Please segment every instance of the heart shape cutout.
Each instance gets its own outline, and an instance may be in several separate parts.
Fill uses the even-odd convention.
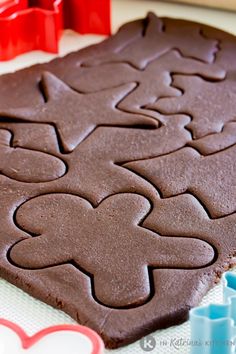
[[[104,349],[104,345],[100,337],[92,330],[86,327],[78,325],[61,325],[49,327],[38,332],[32,336],[28,336],[21,327],[5,319],[0,319],[0,354],[68,354],[66,353],[75,354],[102,354]]]

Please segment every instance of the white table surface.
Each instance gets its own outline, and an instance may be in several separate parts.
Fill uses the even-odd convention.
[[[113,0],[112,13],[112,28],[114,33],[122,23],[145,16],[146,12],[152,10],[160,16],[166,16],[194,20],[214,26],[236,34],[236,13],[224,11],[169,3],[157,1],[137,0]],[[4,317],[10,320],[15,321],[19,324],[30,334],[46,326],[61,323],[75,323],[68,316],[34,299],[8,283],[0,279],[0,317]],[[189,339],[189,324],[186,323],[180,326],[173,327],[167,330],[157,331],[154,335],[157,342],[157,347],[150,354],[173,354],[178,353],[182,354],[189,353],[189,345],[182,346],[176,349],[171,343],[172,338],[180,338]],[[49,61],[56,56],[39,51],[35,51],[20,56],[8,62],[0,62],[0,74],[10,72],[36,63]],[[90,44],[100,41],[104,37],[100,36],[81,36],[71,31],[66,31],[63,36],[60,42],[60,56]],[[222,284],[219,284],[207,294],[202,303],[217,302],[221,301]],[[130,346],[113,352],[114,354],[118,352],[122,354],[140,354],[144,353],[138,342]]]

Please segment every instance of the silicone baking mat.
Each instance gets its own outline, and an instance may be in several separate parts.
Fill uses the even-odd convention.
[[[41,329],[52,325],[63,324],[68,324],[75,323],[71,318],[62,312],[51,307],[33,298],[14,286],[1,279],[0,282],[0,317],[3,317],[16,323],[24,328],[26,332],[30,335]],[[190,332],[189,321],[181,325],[172,327],[154,332],[147,339],[151,341],[153,349],[149,351],[152,354],[188,354],[191,348],[190,337]],[[143,348],[142,341],[138,341],[126,347],[110,351],[106,349],[105,354],[143,354],[146,352]],[[212,289],[208,293],[202,300],[201,305],[205,305],[209,303],[222,303],[222,281]]]
[[[227,12],[198,8],[194,9],[190,6],[179,6],[176,4],[169,4],[157,1],[136,0],[113,0],[113,31],[116,31],[121,24],[135,18],[144,17],[148,10],[156,12],[160,16],[166,16],[184,18],[193,20],[213,25],[217,24],[218,27],[227,30],[236,34],[236,14]],[[0,316],[15,322],[23,327],[28,334],[32,334],[41,329],[51,325],[67,323],[75,323],[72,319],[62,312],[54,309],[33,298],[0,278]],[[153,333],[152,342],[156,344],[150,352],[153,354],[176,354],[174,353],[187,354],[190,350],[190,334],[189,323],[187,322],[182,325],[177,326],[164,330]],[[23,67],[29,66],[36,63],[48,61],[55,56],[47,53],[37,52],[33,52],[21,56],[9,62],[0,63],[0,73],[12,72]],[[60,55],[64,55],[69,52],[73,51],[90,44],[95,43],[101,40],[103,36],[81,36],[67,30],[62,39],[60,45]],[[211,290],[203,299],[202,304],[222,302],[222,284],[220,283]],[[106,351],[106,353],[135,354],[141,354],[146,352],[142,347],[142,343],[139,341],[129,346],[113,351]]]

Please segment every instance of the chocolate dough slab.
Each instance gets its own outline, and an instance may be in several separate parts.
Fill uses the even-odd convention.
[[[236,135],[236,37],[203,25],[180,20],[160,19],[150,12],[146,18],[126,24],[113,36],[101,43],[45,64],[38,65],[0,77],[0,276],[41,300],[66,312],[81,324],[91,327],[101,335],[108,348],[116,348],[130,343],[155,330],[183,322],[187,319],[189,309],[198,304],[205,293],[219,278],[224,270],[235,264],[236,236],[236,155],[235,151]]]

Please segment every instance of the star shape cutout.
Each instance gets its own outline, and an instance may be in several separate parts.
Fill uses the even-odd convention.
[[[42,76],[42,89],[46,102],[40,105],[6,110],[0,112],[0,116],[8,117],[25,121],[47,123],[54,125],[57,129],[59,138],[63,151],[67,153],[73,151],[77,145],[81,143],[97,126],[127,126],[131,127],[136,126],[153,128],[158,126],[158,122],[154,119],[137,114],[132,114],[121,110],[117,108],[119,102],[131,92],[136,87],[136,83],[130,83],[117,87],[90,94],[82,94],[72,89],[54,75],[48,72],[44,72]]]

